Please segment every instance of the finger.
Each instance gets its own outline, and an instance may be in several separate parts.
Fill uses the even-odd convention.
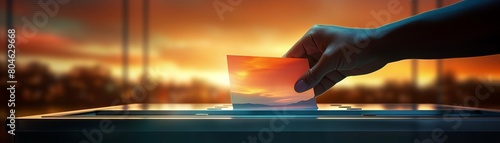
[[[306,40],[302,40],[305,38],[302,38],[294,44],[284,56],[283,54],[283,57],[288,58],[301,58],[306,56],[306,52],[304,42]]]
[[[306,34],[297,42],[292,46],[292,48],[282,57],[289,58],[312,58],[310,57],[311,55],[310,54],[321,52],[318,51],[318,48],[313,38],[310,34]]]
[[[337,83],[344,79],[344,77],[345,79],[347,75],[344,73],[342,72],[344,71],[342,71],[335,70],[331,72],[326,75],[325,74],[325,78],[328,78],[326,79],[333,81],[331,82]]]
[[[327,73],[331,72],[331,69],[329,65],[328,64],[326,56],[321,56],[321,57],[317,63],[310,69],[304,74],[299,78],[294,87],[295,91],[298,92],[302,92],[306,91],[311,88],[317,85]]]
[[[328,87],[327,89],[327,86],[324,86],[321,81],[318,85],[313,88],[314,90],[314,96],[316,97],[320,95],[329,89]]]
[[[328,90],[339,82],[345,78],[345,76],[339,71],[333,71],[324,76],[322,80],[320,81],[318,85],[314,87],[315,96],[318,96],[322,94]]]

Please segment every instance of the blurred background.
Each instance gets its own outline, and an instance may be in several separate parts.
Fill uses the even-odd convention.
[[[142,0],[47,0],[47,3],[53,2],[47,11],[45,4],[30,0],[15,0],[12,5],[12,22],[16,31],[16,78],[18,82],[16,86],[16,116],[21,116],[130,103],[230,103],[229,88],[226,55],[242,55],[280,57],[314,24],[325,24],[365,28],[370,21],[381,25],[396,21],[427,11],[458,2],[458,0],[396,0],[403,9],[398,13],[390,13],[389,17],[378,17],[372,13],[388,12],[389,0],[290,0],[286,1],[278,0]],[[468,96],[475,96],[478,86],[493,85],[497,91],[500,84],[500,55],[440,60],[405,60],[389,64],[384,68],[372,74],[347,78],[316,99],[318,103],[435,103],[455,105],[463,105]],[[480,107],[499,109],[500,92],[493,92],[487,100],[480,100]],[[8,18],[6,0],[1,0],[1,32],[6,33]],[[2,50],[0,68],[3,73],[7,71],[6,50]],[[129,97],[138,92],[144,94],[141,99]],[[6,34],[0,34],[1,39],[7,39]],[[7,45],[6,40],[1,40],[1,45]],[[2,81],[8,80],[6,76],[1,76]],[[1,116],[7,115],[6,111],[2,110]],[[8,85],[1,81],[2,88]],[[2,103],[8,99],[3,96]]]

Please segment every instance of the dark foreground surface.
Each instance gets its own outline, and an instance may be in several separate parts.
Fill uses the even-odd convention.
[[[500,142],[500,112],[493,110],[429,104],[318,104],[318,109],[312,110],[284,110],[280,109],[264,110],[233,110],[231,104],[132,104],[40,115],[21,117],[16,120],[16,129],[15,142],[75,142],[82,143],[115,142],[125,143],[132,142],[218,142],[244,143],[295,142],[427,142]]]

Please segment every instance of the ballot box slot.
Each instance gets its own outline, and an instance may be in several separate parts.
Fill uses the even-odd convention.
[[[345,110],[341,111],[315,110],[297,110],[283,111],[261,110],[249,110],[245,111],[237,110],[172,110],[140,110],[126,111],[118,110],[120,111],[112,110],[100,110],[96,111],[74,114],[69,115],[72,116],[119,116],[128,115],[132,116],[137,115],[184,115],[207,116],[256,116],[254,117],[263,116],[333,116],[437,116],[460,117],[466,115],[470,117],[480,116],[483,117],[500,117],[499,113],[494,112],[471,110],[463,110],[459,111],[449,110]]]

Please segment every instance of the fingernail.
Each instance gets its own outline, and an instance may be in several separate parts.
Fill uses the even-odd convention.
[[[294,89],[296,92],[302,92],[308,89],[308,85],[303,81],[305,80],[300,79],[302,80],[300,80],[295,84]]]

